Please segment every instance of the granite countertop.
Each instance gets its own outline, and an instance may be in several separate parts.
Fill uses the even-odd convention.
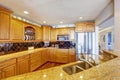
[[[75,62],[59,66],[50,68],[49,69],[39,70],[41,71],[32,72],[16,76],[15,76],[8,78],[2,80],[120,80],[120,57],[116,57],[118,58],[115,58],[111,60],[107,61],[96,66],[91,68],[78,73],[72,75],[68,75],[68,74],[64,72],[62,68],[66,66],[67,66],[74,64],[79,62]],[[113,52],[112,54],[114,54]]]
[[[45,48],[38,48],[30,50],[23,51],[19,52],[11,53],[12,54],[1,55],[0,58],[0,62],[14,58],[15,58],[29,54],[40,51],[40,50],[47,49],[59,49],[61,48],[53,47],[47,47]],[[76,49],[74,48],[69,48],[72,49]]]
[[[14,53],[3,55],[0,56],[0,62],[14,58],[15,58],[29,54],[40,51],[40,50],[47,49],[45,48],[37,48],[39,49],[28,50]]]

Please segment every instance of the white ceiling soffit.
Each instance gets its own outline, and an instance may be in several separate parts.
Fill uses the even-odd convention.
[[[72,24],[79,21],[94,20],[105,7],[111,0],[0,0],[0,4],[5,6],[9,8],[15,12],[15,14],[17,14],[24,17],[35,21],[41,24],[43,24],[43,21],[46,21],[46,24],[49,25],[54,25],[61,24],[58,22],[63,21],[63,24]],[[27,11],[31,14],[28,15],[24,14],[23,11]],[[83,20],[79,20],[80,15],[81,16],[83,17]]]
[[[114,17],[109,18],[108,20],[104,21],[105,22],[100,25],[99,26],[100,30],[103,30],[104,29],[112,26],[113,28],[114,24]]]

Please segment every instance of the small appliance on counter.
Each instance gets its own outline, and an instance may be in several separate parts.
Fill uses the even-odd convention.
[[[50,46],[50,42],[44,42],[44,47],[49,47]]]

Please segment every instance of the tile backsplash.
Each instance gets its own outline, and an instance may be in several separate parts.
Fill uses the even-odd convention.
[[[45,47],[45,43],[43,42],[18,42],[14,43],[10,42],[12,43],[0,43],[0,55],[10,54],[11,53],[23,51],[28,50],[28,47],[32,47],[37,48]],[[57,46],[59,48],[63,48],[67,49],[71,48],[75,48],[75,43],[73,43],[70,41],[57,41],[55,42],[49,42],[51,43],[47,46],[50,47],[56,47]]]
[[[16,43],[0,43],[0,55],[2,55],[12,53],[21,51],[28,50],[28,47],[33,46],[35,47],[33,48],[39,48],[44,46],[44,43],[42,42],[24,42],[18,43],[20,42]]]
[[[59,48],[63,48],[67,49],[71,48],[75,48],[75,43],[71,41],[55,41],[57,42],[52,42],[51,41],[50,46],[55,47],[57,46]]]

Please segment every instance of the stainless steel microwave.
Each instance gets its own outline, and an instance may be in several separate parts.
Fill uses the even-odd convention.
[[[57,35],[57,40],[60,41],[69,41],[69,35]]]

